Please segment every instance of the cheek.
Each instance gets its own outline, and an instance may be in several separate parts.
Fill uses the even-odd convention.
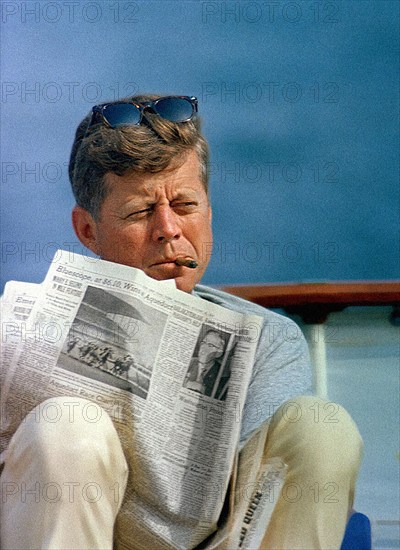
[[[201,221],[193,224],[190,228],[190,234],[197,246],[196,247],[204,251],[209,247],[211,247],[212,241],[212,233],[210,224],[207,218],[204,217]]]
[[[140,265],[141,245],[143,238],[137,230],[132,230],[132,227],[128,227],[123,229],[110,226],[104,226],[99,236],[99,254],[105,259],[127,265],[138,266]]]

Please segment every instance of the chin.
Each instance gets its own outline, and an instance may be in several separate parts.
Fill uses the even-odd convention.
[[[174,266],[173,269],[169,269],[163,268],[164,269],[153,268],[145,270],[146,274],[152,278],[159,281],[166,280],[175,279],[176,288],[184,292],[190,293],[193,289],[196,283],[197,283],[198,277],[193,277],[193,273],[182,273],[182,271],[188,271],[188,268]]]
[[[177,277],[176,279],[175,277],[175,282],[177,289],[187,293],[191,293],[196,283],[195,281],[186,279],[183,277]]]
[[[186,282],[178,282],[176,279],[176,288],[184,292],[189,293],[193,290],[194,286],[194,284],[190,284]]]

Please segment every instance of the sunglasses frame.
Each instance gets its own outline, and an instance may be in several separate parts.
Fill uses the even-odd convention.
[[[157,108],[157,104],[161,101],[168,99],[183,99],[192,105],[192,114],[187,118],[178,122],[187,122],[193,119],[196,115],[198,111],[198,101],[196,97],[192,96],[164,96],[152,101],[140,102],[126,101],[111,102],[97,105],[92,107],[92,116],[86,131],[87,132],[91,126],[95,123],[95,119],[100,116],[102,122],[107,126],[114,129],[120,126],[127,126],[131,125],[135,126],[141,124],[145,111],[147,110],[156,114],[165,120],[169,120],[158,113]],[[127,104],[132,105],[138,109],[140,116],[138,123],[121,124],[113,125],[109,122],[104,114],[104,110],[110,105]]]

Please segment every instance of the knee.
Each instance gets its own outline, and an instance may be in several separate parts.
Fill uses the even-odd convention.
[[[94,452],[107,452],[107,447],[111,445],[117,436],[114,426],[107,412],[95,403],[81,398],[63,396],[45,400],[32,410],[22,422],[14,436],[15,440],[24,441],[24,448],[28,447],[39,455],[45,456],[47,459],[56,461],[61,457],[65,460],[66,456],[83,458],[88,457],[93,458]]]
[[[271,426],[272,434],[277,427],[277,437],[282,439],[284,448],[288,450],[290,456],[296,456],[297,460],[303,457],[318,470],[328,468],[339,471],[348,468],[352,470],[358,470],[362,454],[363,446],[362,440],[356,425],[347,411],[341,406],[333,402],[329,402],[314,396],[300,396],[283,404],[276,412],[272,419]]]

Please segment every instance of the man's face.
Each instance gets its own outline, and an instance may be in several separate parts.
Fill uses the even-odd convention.
[[[154,279],[161,280],[174,278],[178,289],[188,292],[199,282],[208,264],[211,251],[212,236],[211,227],[211,209],[200,178],[199,161],[195,151],[191,151],[182,165],[174,170],[168,170],[154,174],[127,174],[121,177],[109,172],[105,178],[109,193],[102,204],[97,222],[83,208],[75,207],[73,215],[74,227],[81,241],[102,259],[138,268]],[[175,265],[174,260],[181,256],[193,258],[199,264],[195,269]]]
[[[200,361],[206,363],[214,359],[219,358],[223,354],[224,348],[224,341],[217,333],[213,332],[209,332],[199,344],[198,353],[198,357]]]

